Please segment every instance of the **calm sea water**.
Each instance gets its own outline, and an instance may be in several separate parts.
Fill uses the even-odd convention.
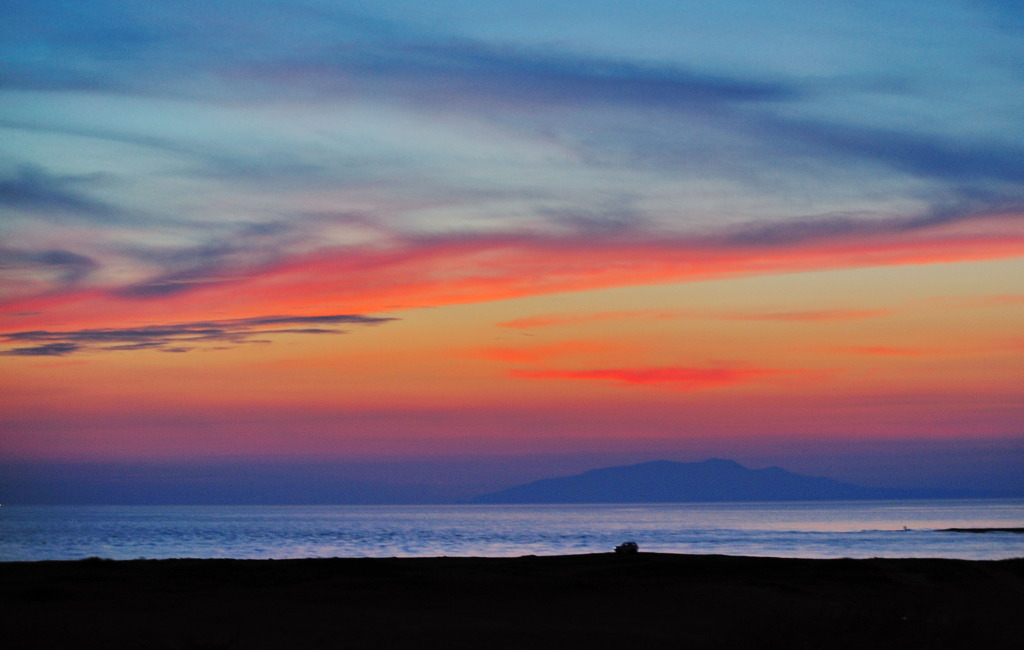
[[[1024,557],[1024,535],[1009,533],[968,534],[939,531],[951,527],[1024,527],[1024,500],[959,500],[955,501],[886,501],[868,502],[527,506],[132,506],[3,506],[0,510],[0,561],[75,559],[93,556],[116,559],[193,557],[202,558],[268,558],[428,556],[507,556],[607,552],[622,541],[635,540],[643,551],[812,558],[915,557],[986,559]]]

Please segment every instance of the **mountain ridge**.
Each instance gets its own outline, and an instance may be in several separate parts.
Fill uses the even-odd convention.
[[[543,479],[480,495],[470,501],[478,504],[527,503],[659,503],[684,502],[798,501],[976,497],[985,495],[953,490],[930,490],[869,487],[822,477],[797,474],[779,467],[751,469],[729,459],[711,458],[703,461],[686,463],[664,460],[655,460],[629,465],[596,468],[575,475]]]

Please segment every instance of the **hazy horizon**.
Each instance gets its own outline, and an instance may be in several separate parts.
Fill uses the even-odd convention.
[[[28,461],[0,464],[0,493],[7,504],[155,505],[226,504],[253,505],[350,504],[381,505],[462,503],[480,495],[537,480],[578,474],[594,469],[654,461],[701,462],[714,456],[685,456],[650,453],[473,457],[434,459],[390,459],[336,460],[293,458],[171,460],[124,462],[76,462]],[[779,467],[796,474],[825,477],[865,487],[960,491],[985,496],[1024,496],[1017,459],[1021,447],[992,447],[986,460],[968,461],[954,448],[917,455],[898,456],[882,453],[804,458],[747,455],[737,462],[751,469]]]

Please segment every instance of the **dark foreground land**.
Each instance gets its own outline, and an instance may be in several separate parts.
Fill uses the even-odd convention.
[[[920,560],[807,560],[639,553],[520,558],[340,559],[279,561],[196,560],[0,563],[0,648],[132,648],[203,649],[298,648],[834,648],[1020,648],[1024,637],[1024,559],[997,561]]]

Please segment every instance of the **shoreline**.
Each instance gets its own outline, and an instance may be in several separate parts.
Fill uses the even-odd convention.
[[[1024,588],[1024,558],[1004,560],[900,559],[804,559],[646,553],[508,557],[504,558],[455,557],[270,560],[197,559],[0,562],[0,604],[6,615],[0,630],[0,646],[7,648],[251,648],[302,647],[391,648],[441,646],[449,648],[648,647],[924,648],[1017,647],[1024,630],[1018,611]]]
[[[963,528],[954,527],[956,528],[935,529],[937,530],[934,532],[952,532],[975,533],[1007,532],[1008,533],[1024,534],[1024,527],[985,527]]]

